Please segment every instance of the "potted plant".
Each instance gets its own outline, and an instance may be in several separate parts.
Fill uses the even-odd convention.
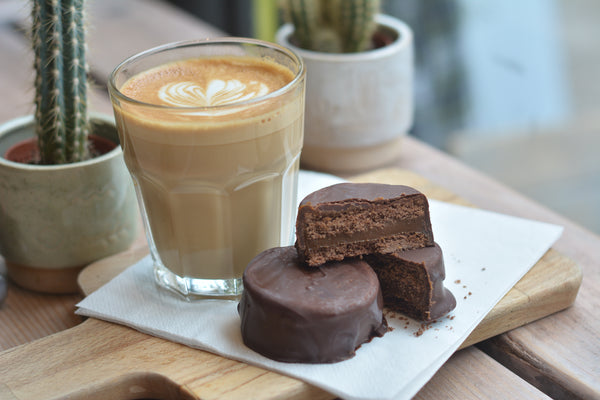
[[[93,261],[126,249],[133,241],[137,232],[137,207],[131,179],[125,167],[114,122],[111,117],[95,114],[88,116],[87,103],[87,73],[83,0],[33,0],[32,5],[32,29],[31,34],[35,56],[35,114],[7,122],[0,126],[0,253],[5,259],[8,276],[20,286],[41,292],[64,293],[77,291],[76,277],[80,269]]]
[[[303,167],[334,172],[350,172],[378,167],[390,162],[397,156],[402,137],[412,127],[413,113],[413,43],[411,28],[396,18],[380,13],[380,0],[281,0],[282,13],[287,23],[280,28],[276,35],[277,42],[296,51],[305,60],[307,75],[305,125],[305,138],[301,159]]]

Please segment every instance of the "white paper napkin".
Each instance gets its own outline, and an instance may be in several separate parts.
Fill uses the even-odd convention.
[[[555,242],[562,232],[562,228],[558,226],[430,200],[430,211],[435,240],[443,248],[446,271],[445,284],[453,293],[457,300],[456,310],[436,322],[424,325],[417,321],[386,313],[392,331],[361,346],[353,359],[333,364],[294,364],[277,362],[266,358],[247,348],[242,342],[236,302],[217,300],[186,302],[172,294],[158,288],[153,280],[152,262],[149,256],[134,265],[79,303],[78,314],[123,324],[143,332],[262,367],[301,379],[344,399],[410,399],[429,380],[494,306]],[[341,181],[333,176],[303,171],[300,175],[299,199],[319,188]]]

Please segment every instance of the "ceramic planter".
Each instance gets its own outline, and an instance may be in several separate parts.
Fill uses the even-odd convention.
[[[4,156],[7,149],[24,140],[34,137],[32,115],[5,123],[0,126],[0,253],[5,259],[9,277],[22,287],[36,291],[52,293],[77,292],[76,277],[82,267],[96,260],[127,249],[136,237],[138,229],[138,211],[132,182],[124,163],[120,146],[102,155],[83,162],[62,165],[42,166],[9,161]],[[117,132],[112,118],[93,114],[92,121],[94,134],[119,143]]]
[[[304,145],[301,158],[303,167],[333,172],[349,172],[374,168],[387,164],[397,157],[402,136],[411,128],[413,119],[413,38],[411,29],[401,21],[388,15],[378,15],[376,20],[379,26],[378,33],[390,36],[393,41],[383,47],[359,53],[336,54],[304,50],[293,45],[289,39],[293,36],[293,26],[288,24],[281,27],[275,36],[278,43],[295,51],[304,59],[307,71],[306,104]]]

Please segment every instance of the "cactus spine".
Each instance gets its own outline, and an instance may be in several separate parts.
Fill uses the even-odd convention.
[[[88,157],[87,139],[89,128],[87,113],[87,74],[83,0],[32,0],[32,40],[35,57],[34,64],[36,75],[35,83],[36,131],[42,164],[60,164],[81,161]]]
[[[294,37],[300,47],[315,51],[341,53],[365,51],[369,48],[372,36],[376,28],[375,17],[380,7],[380,0],[280,0],[284,18],[294,26]]]

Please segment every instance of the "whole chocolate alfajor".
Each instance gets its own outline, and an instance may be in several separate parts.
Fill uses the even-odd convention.
[[[278,361],[306,363],[332,363],[351,358],[359,346],[377,336],[382,336],[387,330],[387,324],[382,313],[383,303],[378,278],[369,265],[359,259],[327,264],[319,268],[307,268],[300,262],[295,248],[291,246],[269,249],[256,256],[248,265],[243,277],[244,289],[238,308],[241,319],[241,330],[244,343],[250,348],[267,357]]]

